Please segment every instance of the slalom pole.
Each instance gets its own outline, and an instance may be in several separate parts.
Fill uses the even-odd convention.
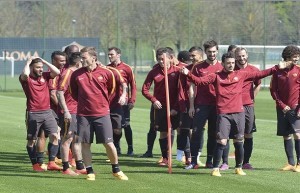
[[[172,172],[172,149],[171,136],[172,132],[171,129],[170,112],[170,107],[169,92],[168,75],[168,68],[165,61],[166,61],[166,53],[163,54],[164,70],[165,85],[166,97],[166,102],[167,120],[167,130],[168,148],[168,171],[170,175]]]

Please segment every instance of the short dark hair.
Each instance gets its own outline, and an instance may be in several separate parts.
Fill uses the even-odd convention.
[[[234,52],[226,52],[228,53],[224,53],[222,56],[222,63],[225,63],[225,60],[228,58],[235,58],[235,56]]]
[[[288,60],[286,59],[290,58],[295,55],[300,55],[300,49],[295,45],[288,45],[290,46],[286,46],[283,51],[282,54],[283,61],[284,60]]]
[[[66,53],[65,53],[61,51],[54,51],[53,53],[52,51],[51,57],[52,61],[55,57],[56,56],[62,56],[66,57]]]
[[[207,41],[203,44],[204,50],[205,51],[210,48],[215,47],[216,47],[217,51],[218,49],[218,45],[216,41],[214,40],[209,40]]]
[[[197,46],[194,46],[190,48],[189,51],[190,52],[196,51],[201,52],[203,52],[203,49],[201,47]]]
[[[228,52],[233,51],[236,47],[237,49],[237,45],[229,45],[227,51]]]
[[[175,54],[174,50],[170,47],[166,47],[167,52],[171,55],[174,56],[175,56]]]
[[[190,58],[190,54],[189,56],[190,52],[188,51],[180,51],[178,54],[177,59],[181,62],[186,63],[190,61],[191,59]]]
[[[64,50],[64,54],[65,52],[68,57],[69,57],[70,54],[74,52],[75,49],[76,52],[81,50],[79,48],[78,46],[73,44],[74,45],[71,45],[67,46]]]
[[[32,60],[29,66],[32,66],[33,64],[41,62],[42,64],[42,60],[40,58],[36,58]]]
[[[165,48],[158,48],[156,51],[156,58],[161,55],[165,53],[168,53],[166,54],[170,55],[167,49]]]
[[[78,63],[81,59],[81,53],[79,52],[74,52],[70,54],[69,59],[69,65],[73,66],[74,65]]]
[[[109,50],[107,51],[116,50],[114,51],[118,54],[121,54],[121,50],[117,47],[111,47],[107,49]]]

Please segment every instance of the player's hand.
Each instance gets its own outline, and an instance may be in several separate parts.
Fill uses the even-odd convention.
[[[121,105],[125,105],[126,103],[126,96],[121,96],[119,99],[118,103]]]
[[[190,107],[189,112],[188,112],[190,117],[193,118],[195,113],[195,111],[194,107]]]
[[[64,117],[65,121],[71,122],[71,118],[72,120],[71,115],[69,111],[65,111],[64,113]]]
[[[162,107],[161,103],[157,100],[157,102],[156,100],[153,104],[153,107],[156,109],[161,109]]]
[[[174,116],[178,114],[178,112],[176,110],[172,109],[170,111],[170,116]]]
[[[288,106],[286,106],[283,110],[283,112],[284,114],[288,112],[288,111],[292,109]]]
[[[128,109],[131,110],[133,109],[134,105],[133,103],[128,103]]]
[[[189,71],[187,68],[183,67],[182,67],[180,71],[182,74],[187,75]]]

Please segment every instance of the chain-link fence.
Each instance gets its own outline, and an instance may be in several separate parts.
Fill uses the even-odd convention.
[[[297,44],[300,39],[300,13],[300,2],[294,1],[246,1],[216,0],[212,1],[192,0],[95,0],[78,1],[74,0],[46,1],[24,1],[2,0],[0,4],[0,90],[17,90],[21,88],[17,80],[27,58],[35,54],[44,58],[49,61],[51,52],[61,50],[63,46],[76,42],[84,46],[93,46],[98,49],[100,62],[107,64],[107,48],[114,46],[120,47],[122,51],[122,60],[132,66],[138,78],[137,83],[141,82],[145,74],[155,62],[154,52],[157,48],[167,46],[172,47],[175,51],[186,50],[193,46],[202,46],[203,42],[210,39],[214,39],[221,45],[247,45],[251,62],[263,68],[280,60],[280,54],[283,46],[290,44]]]

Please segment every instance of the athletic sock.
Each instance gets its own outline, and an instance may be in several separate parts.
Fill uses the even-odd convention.
[[[43,164],[44,154],[44,152],[36,152],[36,155],[37,163],[39,163],[39,165]]]
[[[33,147],[26,146],[27,151],[31,162],[32,164],[33,165],[37,163],[36,154],[36,148],[34,144]]]
[[[152,153],[155,140],[157,135],[157,131],[153,130],[153,128],[150,128],[150,129],[147,135],[147,147],[148,145],[147,150],[147,152]]]
[[[87,174],[91,174],[94,173],[92,166],[87,166],[86,168]]]
[[[116,148],[116,149],[120,149],[120,140],[122,136],[122,132],[121,134],[117,134],[113,133],[113,136],[114,144]]]
[[[160,146],[163,159],[164,158],[168,158],[168,139],[166,138],[162,138],[164,139],[159,139]]]
[[[76,165],[76,169],[79,170],[80,170],[84,169],[83,160],[79,160],[75,161]]]
[[[191,162],[195,164],[197,164],[198,157],[198,153],[200,150],[200,153],[202,149],[201,147],[201,143],[203,146],[203,140],[200,139],[203,139],[203,129],[199,129],[194,132],[193,132],[190,143],[191,155],[192,160]]]
[[[291,165],[295,165],[294,157],[293,152],[293,144],[292,139],[287,139],[289,140],[284,140],[284,146],[286,154],[288,161],[289,164]]]
[[[252,153],[253,147],[253,138],[245,138],[244,145],[244,159],[243,164],[248,163],[249,163],[250,158]]]
[[[69,162],[62,162],[63,170],[64,171],[66,171],[69,167]]]
[[[206,163],[212,163],[212,160],[214,155],[214,151],[216,147],[216,138],[211,136],[208,136],[207,143],[207,158]]]
[[[55,161],[55,158],[57,154],[58,150],[58,145],[55,145],[51,143],[48,143],[48,148],[49,156],[48,154],[49,160],[50,161]]]
[[[223,145],[219,143],[217,143],[216,146],[214,153],[213,160],[213,168],[218,168],[220,163],[224,148],[225,148],[225,145]]]
[[[111,164],[112,166],[112,171],[113,173],[117,173],[120,172],[119,164]]]
[[[58,143],[58,150],[62,149],[61,148],[61,140],[59,138]],[[56,157],[59,159],[61,159],[60,151],[58,151]]]
[[[299,165],[300,163],[300,139],[296,139],[294,140],[295,144],[295,150],[297,158],[297,165]]]
[[[234,167],[238,168],[241,168],[242,166],[244,155],[244,153],[243,142],[236,142],[234,143],[235,151],[235,156],[236,166]]]
[[[228,159],[230,147],[229,140],[227,140],[227,143],[224,150],[223,149],[223,153],[222,157],[223,163],[228,164]]]
[[[126,140],[127,141],[128,149],[132,148],[131,149],[132,151],[133,147],[133,139],[132,130],[130,125],[128,125],[124,127],[124,131]]]
[[[190,143],[190,138],[188,134],[187,138],[186,145],[184,152],[186,159],[189,158],[191,158]]]

